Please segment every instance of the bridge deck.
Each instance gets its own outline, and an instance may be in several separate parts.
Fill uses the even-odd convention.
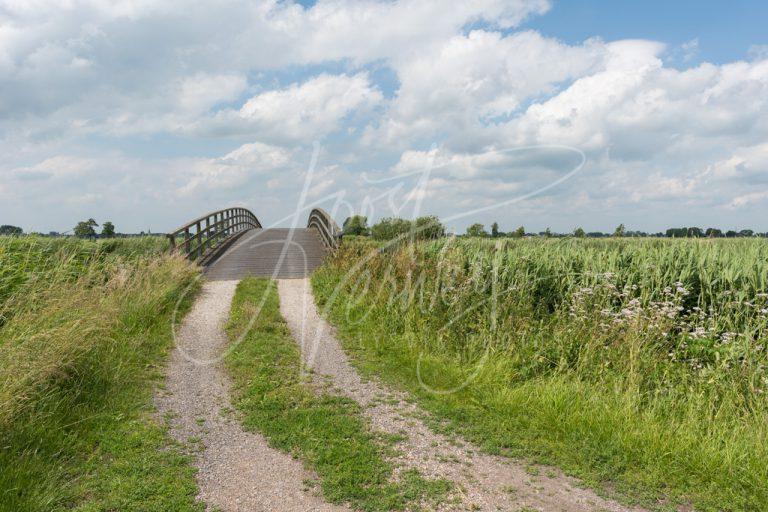
[[[205,269],[205,275],[210,280],[226,280],[241,279],[248,276],[256,276],[282,278],[302,278],[307,276],[322,263],[325,253],[325,248],[316,229],[308,228],[305,229],[252,229],[247,231],[229,248]]]

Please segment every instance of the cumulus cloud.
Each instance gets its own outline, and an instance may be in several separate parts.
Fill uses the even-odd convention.
[[[383,96],[378,89],[371,84],[366,73],[361,73],[351,76],[345,74],[331,75],[323,73],[300,84],[293,84],[286,88],[266,91],[249,98],[238,111],[228,110],[219,112],[214,121],[204,120],[198,125],[201,130],[212,129],[248,133],[266,140],[274,140],[284,142],[311,141],[338,130],[342,121],[356,111],[371,109],[381,102]]]
[[[195,161],[191,168],[188,179],[178,190],[178,195],[184,197],[196,194],[206,195],[212,192],[244,186],[255,177],[271,176],[275,173],[290,171],[295,165],[290,151],[283,148],[256,142],[244,145],[219,158]]]
[[[560,83],[574,79],[600,66],[607,55],[604,45],[598,40],[591,40],[580,46],[569,46],[531,31],[520,32],[508,36],[485,30],[473,30],[469,34],[453,36],[440,45],[425,50],[407,60],[393,64],[401,83],[397,97],[379,129],[367,132],[368,140],[373,143],[407,146],[416,137],[434,137],[435,133],[454,132],[460,133],[456,140],[466,143],[468,139],[482,141],[485,134],[517,112],[525,102],[554,93]]]

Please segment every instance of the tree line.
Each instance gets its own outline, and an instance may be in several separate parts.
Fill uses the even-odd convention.
[[[78,222],[72,231],[73,235],[82,238],[112,238],[118,235],[115,230],[114,224],[110,221],[105,221],[101,227],[101,231],[97,232],[95,228],[100,226],[92,217],[87,220]],[[0,228],[0,235],[9,236],[20,236],[25,234],[21,227],[10,225],[2,225]],[[61,232],[51,231],[46,234],[35,232],[30,233],[31,235],[46,236],[62,236]]]
[[[487,238],[519,238],[536,236],[545,238],[552,237],[600,238],[611,237],[656,237],[679,238],[727,238],[750,237],[768,237],[768,232],[761,233],[748,229],[738,231],[732,230],[725,231],[715,228],[684,227],[670,228],[663,232],[652,233],[641,231],[628,230],[622,223],[611,232],[587,232],[579,226],[569,233],[557,233],[548,228],[536,233],[527,231],[523,225],[509,232],[501,231],[498,222],[492,222],[489,232],[482,223],[475,223],[467,227],[464,236]],[[447,230],[436,216],[426,216],[411,220],[394,217],[387,217],[369,227],[367,216],[356,215],[346,218],[343,224],[344,235],[369,236],[377,240],[390,240],[409,233],[417,239],[432,239],[444,236]]]
[[[544,237],[566,237],[589,238],[620,237],[709,238],[768,237],[768,232],[759,232],[749,229],[724,231],[716,228],[684,227],[670,228],[663,232],[652,233],[628,230],[621,223],[612,233],[596,232],[587,232],[579,226],[570,233],[556,233],[547,228],[537,233],[529,232],[522,225],[509,232],[501,231],[497,222],[493,222],[489,232],[482,223],[475,223],[466,228],[465,236],[496,238],[504,237],[519,238],[535,236]],[[437,216],[423,216],[413,220],[394,217],[387,217],[369,227],[367,216],[354,215],[344,220],[343,229],[345,235],[370,236],[377,240],[390,240],[409,233],[415,239],[433,239],[445,236],[446,229]],[[92,217],[87,220],[78,222],[72,231],[75,236],[83,238],[111,238],[117,236],[124,236],[116,233],[114,224],[110,221],[104,222],[99,233],[96,229],[100,226]],[[25,233],[21,227],[3,224],[0,228],[0,236],[20,236]],[[47,236],[61,236],[61,233],[51,231]],[[42,233],[31,233],[38,235]]]

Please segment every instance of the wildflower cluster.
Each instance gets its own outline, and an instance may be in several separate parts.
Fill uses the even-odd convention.
[[[613,273],[593,274],[593,284],[577,288],[571,295],[567,306],[568,314],[572,321],[588,324],[597,320],[597,326],[604,336],[613,337],[630,332],[666,350],[666,356],[673,361],[685,362],[694,370],[703,370],[715,364],[720,364],[728,368],[746,363],[754,353],[762,353],[765,357],[765,340],[768,333],[768,293],[757,293],[752,300],[733,300],[735,293],[731,290],[724,290],[720,308],[710,305],[706,307],[694,306],[686,307],[686,299],[692,294],[683,282],[676,282],[663,288],[659,299],[651,300],[643,297],[653,297],[652,293],[646,293],[636,284],[626,284],[619,288],[615,282]],[[740,319],[740,324],[734,323],[734,318]]]

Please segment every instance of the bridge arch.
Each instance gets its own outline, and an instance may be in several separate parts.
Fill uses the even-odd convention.
[[[202,266],[208,279],[239,279],[251,275],[281,278],[304,277],[321,264],[327,253],[338,248],[343,232],[328,212],[321,208],[314,208],[309,212],[306,228],[274,228],[264,229],[255,214],[246,208],[235,207],[214,211],[187,223],[168,234],[171,249],[179,252]]]

